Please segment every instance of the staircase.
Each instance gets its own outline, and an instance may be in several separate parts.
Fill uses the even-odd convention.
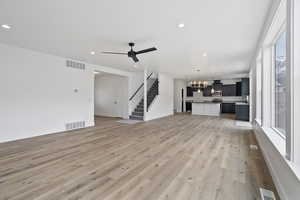
[[[152,103],[155,98],[158,94],[158,88],[159,84],[158,79],[155,79],[155,80],[150,88],[147,92],[147,110]],[[144,99],[141,99],[141,100],[132,113],[130,117],[130,119],[137,120],[143,120],[144,114]]]

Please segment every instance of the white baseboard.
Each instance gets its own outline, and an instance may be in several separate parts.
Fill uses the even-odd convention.
[[[262,127],[257,127],[257,129],[255,128],[254,131],[255,135],[260,147],[265,160],[268,168],[270,172],[272,178],[274,182],[274,184],[281,199],[282,200],[288,200],[283,188],[282,184],[280,182],[279,178],[275,169],[273,168],[272,163],[266,149],[266,141],[262,141],[262,137],[266,137],[266,136],[261,128]],[[267,138],[264,138],[263,140],[267,140]],[[259,129],[259,133],[257,130],[258,129]],[[257,124],[253,125],[256,126],[256,125]]]

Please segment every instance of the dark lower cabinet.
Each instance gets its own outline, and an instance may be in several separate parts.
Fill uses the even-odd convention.
[[[234,114],[236,112],[235,109],[235,103],[222,103],[222,113],[229,113]]]
[[[192,111],[192,103],[190,102],[186,102],[186,112],[188,112]]]
[[[241,89],[241,96],[248,96],[249,94],[249,78],[242,78]]]
[[[249,121],[249,105],[245,104],[246,105],[241,105],[237,104],[235,107],[236,113],[236,120],[247,121]]]

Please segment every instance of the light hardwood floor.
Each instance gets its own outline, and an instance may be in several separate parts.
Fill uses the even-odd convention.
[[[117,119],[100,117],[96,119],[96,127],[80,130],[43,136],[12,142],[0,144],[0,199],[18,199],[22,200],[31,199],[74,199],[121,200],[248,200],[258,199],[258,188],[263,187],[274,190],[273,184],[260,151],[253,151],[249,150],[249,144],[257,144],[252,131],[235,126],[234,120],[227,118],[193,116],[182,114],[138,124],[132,125],[117,123]]]

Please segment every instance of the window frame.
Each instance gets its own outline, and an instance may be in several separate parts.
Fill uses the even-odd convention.
[[[275,84],[272,84],[273,79],[274,53],[274,45],[282,32],[286,25],[287,35],[289,34],[288,26],[287,7],[287,0],[281,0],[276,9],[275,13],[272,17],[272,21],[271,22],[263,37],[261,47],[262,45],[262,128],[268,132],[267,136],[276,149],[281,152],[282,155],[289,160],[291,160],[291,141],[290,143],[292,133],[289,127],[290,125],[288,121],[291,111],[289,108],[289,103],[287,99],[288,106],[286,110],[287,114],[287,126],[285,138],[281,136],[283,135],[277,130],[272,128],[274,123],[272,122],[274,109],[271,107],[274,105],[272,102],[274,98],[272,93],[273,91],[272,87]],[[289,91],[291,88],[289,84],[287,84],[287,90]],[[288,60],[288,52],[287,54],[287,62]],[[289,47],[287,43],[287,50]],[[288,73],[287,76],[291,76]]]
[[[260,49],[258,55],[256,59],[256,68],[255,73],[256,81],[256,86],[255,84],[256,90],[255,98],[256,104],[256,114],[255,119],[257,123],[261,126],[262,124],[262,88],[263,83],[262,72],[263,63],[262,56],[262,49]],[[260,91],[258,88],[258,82],[260,85]],[[260,114],[258,117],[258,109]],[[260,93],[260,96],[257,94]],[[259,65],[259,69],[258,67]]]
[[[272,54],[271,69],[271,107],[270,118],[271,122],[270,127],[276,133],[283,139],[286,140],[286,135],[284,135],[281,131],[276,128],[275,123],[275,117],[276,113],[275,109],[275,78],[276,56],[276,44],[277,42],[280,38],[283,33],[287,31],[287,25],[285,21],[281,26],[278,31],[275,35],[271,43],[271,49]],[[289,112],[286,108],[285,112],[286,116],[288,116]],[[289,89],[288,86],[287,82],[286,85],[287,90]],[[286,103],[286,107],[287,109],[288,107],[287,102]],[[288,74],[286,74],[286,78],[288,78]],[[286,129],[286,133],[287,135],[287,131]]]

